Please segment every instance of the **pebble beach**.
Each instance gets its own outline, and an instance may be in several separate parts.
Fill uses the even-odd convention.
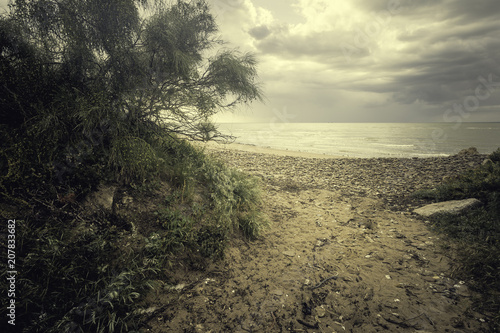
[[[403,158],[348,158],[269,149],[252,146],[211,144],[206,150],[221,158],[233,167],[257,176],[269,183],[297,189],[314,188],[323,189],[338,192],[345,196],[365,196],[379,198],[387,202],[401,202],[401,199],[420,189],[430,189],[441,183],[446,178],[456,176],[470,169],[476,168],[486,159],[487,155],[463,153],[445,157]]]
[[[268,149],[252,146],[208,144],[205,151],[223,160],[230,166],[260,178],[263,192],[263,212],[269,219],[270,225],[258,239],[250,242],[241,238],[232,239],[223,260],[214,263],[201,272],[181,266],[172,271],[172,279],[179,287],[177,292],[168,294],[158,301],[163,310],[150,322],[151,332],[183,331],[196,332],[446,332],[462,333],[488,332],[488,316],[473,309],[476,295],[466,281],[461,281],[452,275],[453,258],[443,249],[441,236],[429,229],[428,221],[417,216],[412,211],[420,204],[409,196],[416,190],[434,187],[447,177],[453,177],[482,163],[487,156],[476,154],[459,154],[447,157],[417,158],[347,158]]]

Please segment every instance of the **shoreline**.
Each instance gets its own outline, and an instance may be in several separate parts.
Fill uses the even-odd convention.
[[[207,153],[222,159],[229,166],[260,178],[267,183],[287,191],[293,191],[309,189],[322,189],[332,191],[350,197],[360,196],[381,199],[396,209],[411,210],[410,195],[418,190],[433,188],[441,183],[444,179],[456,177],[470,169],[478,167],[488,155],[480,154],[458,154],[449,156],[420,158],[416,157],[396,158],[387,157],[359,158],[337,157],[333,156],[290,152],[250,146],[244,147],[235,144],[221,145],[212,143],[204,146]]]
[[[206,142],[192,142],[196,145],[210,151],[217,151],[221,152],[226,151],[237,151],[258,154],[272,155],[277,156],[283,156],[305,158],[330,159],[408,159],[423,159],[448,158],[460,155],[459,153],[453,154],[432,154],[421,156],[405,156],[399,155],[377,156],[356,156],[338,155],[323,153],[322,154],[318,153],[273,148],[268,146],[267,147],[233,142],[231,143],[223,143],[212,141]],[[485,157],[489,155],[480,153],[475,155]],[[461,150],[468,150],[465,148]]]
[[[277,149],[269,147],[265,147],[247,144],[235,143],[221,143],[209,141],[200,145],[207,149],[214,151],[239,151],[252,153],[273,155],[280,156],[300,157],[305,158],[339,159],[348,158],[362,158],[360,157],[351,157],[338,155],[322,154],[312,153],[308,152],[296,151],[285,149]]]

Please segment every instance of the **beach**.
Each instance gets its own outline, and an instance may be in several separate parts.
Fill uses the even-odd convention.
[[[173,268],[171,279],[177,287],[174,292],[163,294],[151,302],[161,308],[149,322],[152,332],[184,331],[189,332],[478,332],[488,332],[488,317],[474,310],[474,292],[468,288],[468,282],[459,280],[452,275],[452,261],[440,235],[430,230],[427,221],[415,215],[412,211],[422,203],[409,197],[415,190],[434,187],[446,177],[452,177],[468,169],[476,167],[485,159],[484,155],[465,154],[446,157],[418,158],[346,158],[273,150],[252,146],[210,144],[205,150],[231,166],[261,179],[264,203],[263,209],[272,224],[257,240],[250,242],[240,238],[232,239],[224,259],[197,270],[180,264]]]
[[[230,166],[261,178],[266,185],[285,189],[322,189],[332,191],[344,196],[362,196],[376,198],[386,202],[397,204],[405,204],[408,195],[420,189],[430,189],[442,182],[445,177],[453,177],[478,166],[483,162],[487,155],[475,154],[460,154],[444,157],[406,158],[348,158],[344,157],[274,149],[238,144],[223,144],[211,143],[204,147],[210,153],[221,158]]]

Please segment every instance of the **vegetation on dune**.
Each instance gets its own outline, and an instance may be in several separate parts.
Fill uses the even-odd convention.
[[[210,140],[222,137],[209,117],[262,97],[256,80],[256,62],[253,56],[226,49],[215,50],[223,44],[216,37],[217,27],[205,1],[178,1],[167,5],[161,1],[125,0],[15,0],[10,5],[10,11],[0,17],[0,213],[3,220],[16,219],[16,328],[28,332],[106,332],[139,330],[142,316],[149,311],[139,305],[142,298],[151,288],[156,288],[160,276],[167,276],[173,262],[181,255],[194,266],[202,268],[204,260],[221,258],[230,235],[240,232],[248,238],[256,238],[266,221],[260,210],[260,194],[257,180],[227,167],[191,144],[186,139]],[[89,209],[88,197],[104,185],[114,189],[112,209]],[[8,290],[5,270],[0,273],[2,290]],[[131,197],[132,205],[124,205],[124,192]],[[5,241],[1,252],[5,263],[7,250]],[[2,305],[1,316],[6,319],[6,307]],[[6,239],[7,228],[1,231],[2,239]]]
[[[457,259],[453,268],[455,276],[470,281],[475,288],[483,293],[486,299],[481,300],[484,309],[495,312],[495,325],[500,325],[500,178],[500,147],[489,156],[480,167],[454,178],[448,179],[434,189],[417,191],[414,195],[415,197],[429,199],[436,201],[454,200],[468,198],[477,198],[484,204],[480,207],[458,216],[452,215],[443,215],[432,218],[431,222],[435,229],[447,235],[451,241],[449,245]]]

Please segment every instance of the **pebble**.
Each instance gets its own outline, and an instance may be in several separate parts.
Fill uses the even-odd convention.
[[[326,311],[323,305],[316,307],[314,310],[317,316],[320,318],[324,317],[326,315]]]
[[[434,187],[442,182],[444,176],[450,177],[458,175],[481,164],[486,156],[481,154],[473,155],[454,155],[446,157],[406,158],[324,158],[326,159],[284,156],[262,153],[246,152],[238,150],[210,147],[211,153],[222,158],[231,166],[267,179],[273,186],[277,186],[288,191],[316,188],[320,188],[339,192],[343,195],[350,196],[357,196],[361,195],[387,199],[389,206],[398,207],[405,205],[404,210],[408,208],[403,198],[419,189]]]
[[[278,289],[276,290],[275,290],[271,293],[277,296],[282,296],[284,294],[283,290]]]

